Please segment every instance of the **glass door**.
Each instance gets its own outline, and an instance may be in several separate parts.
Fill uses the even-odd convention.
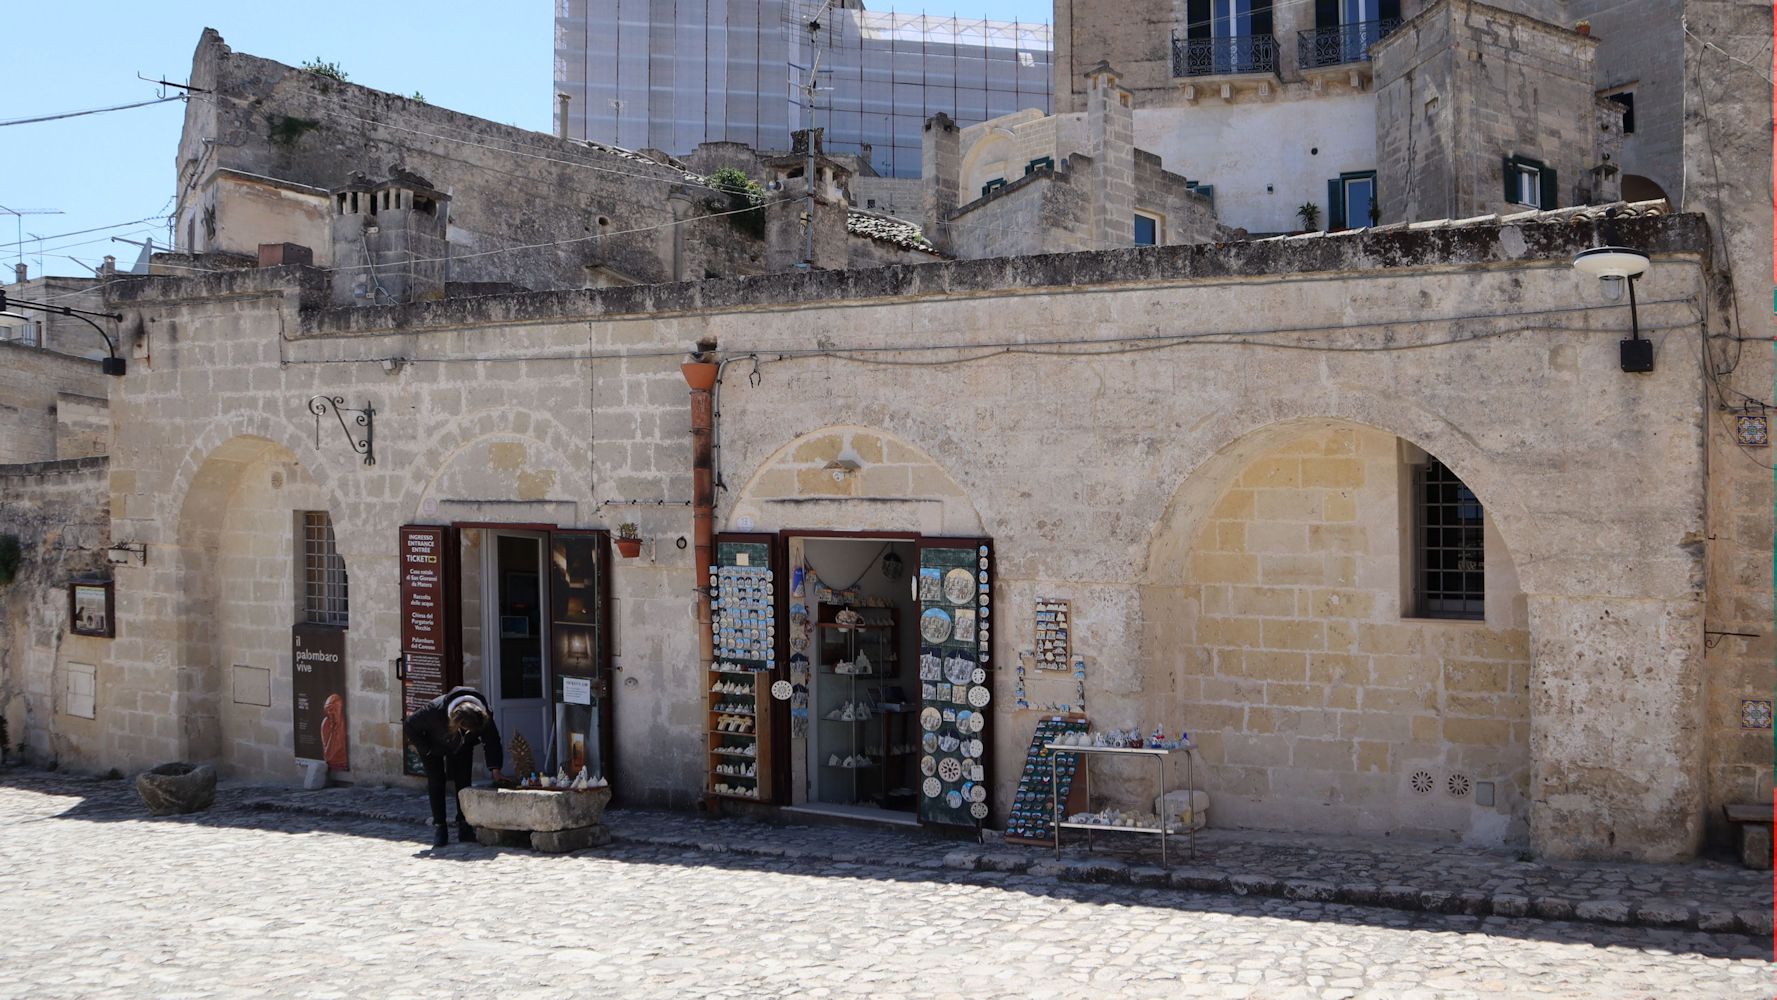
[[[494,544],[484,546],[483,602],[484,670],[501,739],[509,746],[514,737],[522,735],[531,748],[539,767],[545,766],[553,748],[545,648],[546,622],[543,600],[543,538],[539,533],[489,532]]]
[[[921,758],[918,814],[922,822],[964,826],[980,826],[989,815],[988,750],[992,737],[992,670],[990,627],[992,616],[992,546],[988,539],[922,539],[918,546],[918,570],[913,585],[918,608]]]

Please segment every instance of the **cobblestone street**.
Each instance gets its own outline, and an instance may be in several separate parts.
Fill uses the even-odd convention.
[[[0,781],[0,884],[11,923],[0,995],[30,997],[279,995],[321,997],[476,995],[510,997],[1014,996],[1415,997],[1516,996],[1677,997],[1772,996],[1768,942],[1734,934],[1430,913],[1128,885],[1070,884],[1042,874],[775,857],[625,841],[603,851],[556,857],[454,845],[437,853],[421,846],[422,828],[398,818],[325,816],[242,807],[238,799],[190,819],[146,820],[125,783],[44,779]]]

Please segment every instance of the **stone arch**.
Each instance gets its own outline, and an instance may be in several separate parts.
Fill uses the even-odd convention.
[[[1230,825],[1366,834],[1393,833],[1495,845],[1524,843],[1529,835],[1531,623],[1505,523],[1521,534],[1507,481],[1472,437],[1399,403],[1369,420],[1294,412],[1232,412],[1195,434],[1186,476],[1151,540],[1142,586],[1142,697],[1174,704],[1198,741],[1223,818]],[[1474,490],[1486,513],[1487,618],[1483,623],[1416,619],[1405,602],[1410,508],[1401,451],[1403,442],[1445,463]],[[1430,792],[1415,787],[1415,775],[1429,775]]]
[[[1014,132],[1004,128],[990,128],[984,136],[972,145],[963,157],[959,172],[960,183],[959,200],[966,203],[980,196],[980,187],[996,177],[1002,178],[1009,184],[1023,174],[1013,175],[1019,147]]]
[[[579,525],[579,510],[590,509],[593,488],[590,455],[576,462],[569,457],[576,452],[572,437],[554,416],[517,410],[483,410],[448,423],[423,444],[401,497],[405,516],[418,521],[452,520],[494,520],[487,511],[444,509],[455,500],[460,508],[467,499],[503,501],[501,518],[511,513],[513,503],[526,504],[526,521],[548,520],[565,525]],[[430,515],[422,512],[428,499],[440,502],[440,510]],[[580,451],[589,452],[589,445],[581,444]]]
[[[231,435],[212,448],[181,483],[172,520],[174,533],[172,586],[165,603],[173,610],[172,716],[188,759],[215,762],[225,776],[293,777],[289,663],[290,626],[297,612],[297,511],[327,510],[336,523],[336,541],[350,573],[352,560],[337,525],[341,501],[289,446],[262,435]]]
[[[738,530],[743,517],[763,529],[851,530],[862,529],[916,532],[929,535],[970,536],[984,534],[982,516],[953,476],[924,450],[896,435],[875,428],[849,425],[834,425],[798,436],[761,461],[735,496],[720,521],[724,530]]]

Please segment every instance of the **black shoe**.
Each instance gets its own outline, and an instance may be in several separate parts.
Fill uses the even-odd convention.
[[[434,826],[434,833],[432,845],[435,848],[441,848],[447,846],[449,841],[448,834],[448,827],[441,823]]]
[[[477,836],[475,828],[464,820],[459,819],[457,826],[458,841],[461,843],[469,843],[476,842]]]

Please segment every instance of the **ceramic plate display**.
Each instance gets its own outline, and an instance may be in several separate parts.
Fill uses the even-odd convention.
[[[986,683],[987,675],[985,669],[977,667],[973,670],[970,678],[973,683],[978,685]]]
[[[936,760],[930,755],[922,757],[920,764],[920,769],[923,775],[929,777],[936,773]]]
[[[984,751],[984,743],[979,739],[971,739],[966,746],[965,751],[965,755],[971,758],[980,758]]]
[[[921,743],[922,748],[928,755],[937,749],[938,743],[938,739],[935,733],[927,732],[922,736]]]
[[[780,680],[773,683],[771,690],[773,697],[778,700],[786,700],[790,698],[793,692],[793,688],[789,681],[785,680]]]
[[[926,707],[922,712],[920,718],[921,727],[928,732],[936,731],[942,723],[942,716],[936,708]]]
[[[991,699],[991,694],[985,686],[978,686],[970,687],[968,693],[968,703],[978,708],[987,705]]]
[[[954,753],[960,748],[960,741],[956,736],[940,736],[939,743],[939,749],[945,753]]]
[[[987,795],[987,791],[984,785],[976,784],[970,790],[969,798],[973,803],[981,803],[985,802]]]
[[[957,791],[953,790],[948,793],[946,797],[947,804],[953,809],[960,808],[963,803],[962,795]]]
[[[989,808],[985,802],[977,802],[971,805],[970,810],[971,815],[978,820],[985,819],[989,812]]]
[[[938,777],[945,782],[954,783],[962,778],[962,766],[960,761],[951,757],[939,759],[938,766]]]
[[[954,656],[946,659],[944,671],[945,680],[952,684],[962,684],[968,682],[974,666],[968,659],[958,656]]]
[[[984,713],[975,713],[971,718],[969,722],[969,731],[978,733],[984,731],[986,720]]]
[[[942,793],[942,783],[935,777],[927,777],[922,786],[922,790],[927,798],[936,798]]]
[[[921,568],[918,586],[918,600],[928,603],[939,601],[942,593],[942,584],[939,569],[932,567]]]
[[[943,609],[933,608],[925,611],[920,618],[920,630],[922,638],[929,643],[940,644],[950,637],[952,626],[951,616]]]
[[[971,604],[977,590],[974,575],[969,570],[959,567],[948,572],[943,579],[943,597],[953,605]]]

